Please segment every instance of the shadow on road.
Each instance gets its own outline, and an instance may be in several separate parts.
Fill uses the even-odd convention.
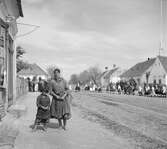
[[[34,129],[34,124],[33,124],[29,126],[29,128]]]
[[[59,127],[58,123],[49,122],[47,125],[47,128],[58,129]],[[34,124],[33,124],[29,126],[29,128],[34,129]]]
[[[48,128],[56,129],[60,128],[59,127],[58,123],[49,122],[47,125]]]
[[[118,106],[120,105],[112,102],[102,101],[100,101],[100,102],[105,104],[108,105],[114,106]]]

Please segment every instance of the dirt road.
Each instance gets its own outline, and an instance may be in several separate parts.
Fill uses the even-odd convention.
[[[166,114],[167,106],[167,100],[165,99],[146,97],[129,96],[119,95],[114,95],[104,94],[80,92],[81,93],[74,93],[74,97],[73,105],[79,109],[80,109],[82,117],[92,122],[100,124],[104,128],[110,132],[123,139],[130,143],[134,148],[155,149],[160,148],[167,149],[167,118]]]
[[[15,142],[15,149],[70,149],[103,149],[101,148],[108,149],[133,149],[134,147],[128,142],[111,132],[104,128],[99,124],[88,120],[82,117],[82,112],[78,107],[74,106],[72,108],[72,118],[68,123],[68,130],[66,131],[57,128],[57,120],[51,119],[47,132],[40,131],[34,132],[33,133],[31,127],[34,121],[36,112],[35,99],[36,98],[38,94],[36,93],[29,93],[24,99],[21,104],[22,104],[26,105],[28,110],[26,114],[19,119],[18,118],[17,122],[19,129],[19,134]],[[77,96],[76,94],[76,99],[74,96],[74,102],[78,100]]]
[[[18,119],[16,124],[19,129],[19,134],[16,139],[15,144],[15,149],[61,149],[102,149],[100,148],[109,149],[167,149],[167,110],[167,100],[158,98],[150,98],[131,96],[114,95],[93,93],[85,92],[79,92],[77,93],[73,93],[74,98],[72,104],[72,119],[68,121],[68,130],[66,131],[57,128],[57,120],[51,119],[50,123],[49,123],[47,132],[39,131],[33,133],[31,127],[34,122],[35,117],[36,113],[36,98],[39,93],[30,93],[21,100],[20,104],[27,106],[27,113]]]

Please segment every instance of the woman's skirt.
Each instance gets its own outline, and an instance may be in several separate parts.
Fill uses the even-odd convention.
[[[71,111],[69,99],[67,97],[64,101],[62,100],[54,99],[53,97],[50,110],[51,116],[51,118],[61,119],[65,118],[66,119],[70,119],[71,117]]]
[[[49,119],[50,117],[50,111],[49,110],[45,110],[41,108],[38,108],[37,111],[36,118],[39,119]]]

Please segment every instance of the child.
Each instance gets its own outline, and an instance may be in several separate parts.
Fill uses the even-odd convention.
[[[38,126],[41,126],[44,131],[46,131],[46,125],[49,121],[50,115],[50,99],[48,95],[47,95],[49,92],[49,87],[47,82],[44,82],[41,87],[41,92],[42,92],[37,98],[36,105],[37,103],[37,111],[36,118],[34,126],[34,130],[38,129]]]

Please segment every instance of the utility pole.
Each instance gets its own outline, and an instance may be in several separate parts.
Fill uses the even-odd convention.
[[[160,3],[161,3],[160,6],[160,14],[161,12],[160,17],[160,41],[159,56],[160,56],[162,50],[164,50],[164,43],[165,45],[164,41],[165,43],[164,34],[165,30],[164,32],[165,21],[164,18],[165,20],[164,15],[164,10],[165,12],[164,7],[165,5],[164,0],[161,0]]]

